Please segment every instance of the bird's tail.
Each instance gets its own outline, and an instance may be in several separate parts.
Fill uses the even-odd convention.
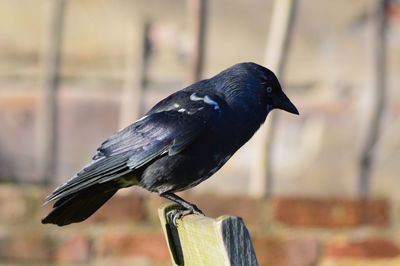
[[[61,226],[67,225],[73,223],[80,222],[88,218],[108,200],[115,194],[120,187],[116,182],[108,182],[100,184],[96,184],[71,194],[62,197],[54,203],[53,209],[41,222],[45,224],[49,223]]]

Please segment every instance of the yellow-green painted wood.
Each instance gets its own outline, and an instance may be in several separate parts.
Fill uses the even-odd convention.
[[[193,266],[202,265],[258,265],[256,257],[249,233],[243,221],[240,217],[232,216],[222,216],[215,219],[197,215],[188,215],[176,221],[177,227],[172,223],[172,212],[180,208],[177,204],[165,204],[160,207],[158,211],[162,227],[168,244],[172,259],[174,265],[189,265]]]

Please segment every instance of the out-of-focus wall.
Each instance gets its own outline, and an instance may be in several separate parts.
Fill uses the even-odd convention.
[[[254,199],[244,196],[210,195],[195,195],[187,193],[184,198],[195,203],[210,217],[217,217],[223,214],[237,215],[243,218],[250,232],[259,265],[299,265],[303,266],[320,265],[399,265],[400,259],[399,231],[400,221],[398,214],[399,204],[378,199],[362,200],[336,199],[314,199],[279,197],[267,200],[263,199]],[[50,206],[41,206],[42,199],[50,191],[42,186],[22,186],[0,184],[0,263],[10,265],[140,265],[152,266],[171,265],[171,259],[157,215],[157,209],[165,199],[146,193],[118,193],[88,220],[61,228],[54,225],[43,225],[38,221],[49,211]]]
[[[366,117],[369,73],[366,67],[368,59],[368,40],[366,30],[366,1],[299,1],[284,84],[284,89],[302,114],[298,117],[280,111],[273,157],[275,168],[275,182],[274,193],[282,195],[292,194],[314,196],[355,196],[358,172],[357,165]],[[187,9],[184,1],[106,1],[84,0],[67,2],[61,71],[62,77],[59,94],[60,116],[58,123],[60,131],[56,183],[71,176],[90,159],[98,145],[107,137],[118,129],[118,116],[125,71],[128,33],[138,34],[144,17],[153,22],[150,34],[154,47],[150,63],[149,87],[145,95],[146,109],[170,93],[186,85],[189,44]],[[38,93],[40,84],[40,56],[44,27],[45,1],[3,0],[0,4],[0,133],[0,176],[6,180],[36,180],[34,163],[36,155]],[[250,61],[262,63],[273,1],[225,1],[209,1],[204,77],[209,77],[237,62]],[[388,30],[388,95],[381,138],[378,145],[372,183],[372,194],[398,199],[397,194],[400,152],[399,128],[400,96],[398,91],[400,63],[400,30],[398,18],[390,16]],[[196,188],[201,191],[241,194],[247,194],[248,176],[256,144],[253,139],[231,159],[213,178]]]

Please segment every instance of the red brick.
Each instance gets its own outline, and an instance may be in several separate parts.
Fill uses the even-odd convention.
[[[0,241],[0,257],[2,261],[8,261],[24,263],[37,264],[50,263],[53,259],[53,247],[51,239],[41,231],[29,230],[13,230],[10,234]]]
[[[286,245],[285,241],[281,239],[276,237],[271,237],[266,236],[262,237],[252,237],[253,244],[258,261],[260,265],[283,264],[287,263]]]
[[[324,257],[333,258],[392,258],[400,255],[400,249],[398,245],[389,240],[381,239],[365,239],[367,240],[353,241],[340,241],[332,241],[327,244],[325,248]]]
[[[319,255],[319,244],[316,240],[308,239],[286,239],[275,236],[256,236],[252,238],[259,265],[294,265],[298,266],[307,265],[313,265],[317,262]]]
[[[330,199],[317,199],[295,198],[279,198],[274,201],[275,219],[287,225],[292,226],[319,227],[329,227],[333,228],[348,227],[353,227],[364,224],[378,226],[384,226],[388,221],[388,206],[386,200],[364,200]]]
[[[56,261],[59,263],[87,263],[90,258],[90,243],[88,237],[82,234],[77,233],[67,237],[63,242],[59,244],[56,254]]]
[[[147,211],[145,205],[145,201],[142,195],[134,194],[117,194],[113,197],[107,202],[94,214],[88,219],[89,222],[102,223],[121,223],[142,222],[147,219]]]
[[[170,256],[164,236],[161,232],[139,232],[137,233],[118,231],[113,232],[109,232],[99,238],[96,244],[96,253],[100,256],[108,258],[109,257],[127,258],[132,257],[146,257],[154,261],[163,262],[170,262]]]
[[[363,209],[362,214],[363,223],[365,224],[377,226],[384,226],[388,224],[389,220],[389,204],[386,200],[382,199],[374,199],[376,200],[360,201],[359,200],[359,205],[361,205]]]

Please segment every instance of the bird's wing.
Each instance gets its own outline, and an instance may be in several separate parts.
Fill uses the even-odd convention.
[[[102,143],[92,161],[73,177],[53,191],[47,198],[47,202],[53,201],[64,197],[86,188],[92,185],[103,183],[113,180],[138,168],[158,157],[166,154],[173,155],[178,153],[187,147],[207,126],[218,114],[213,108],[201,108],[193,114],[172,110],[149,114],[133,124],[118,132]]]

